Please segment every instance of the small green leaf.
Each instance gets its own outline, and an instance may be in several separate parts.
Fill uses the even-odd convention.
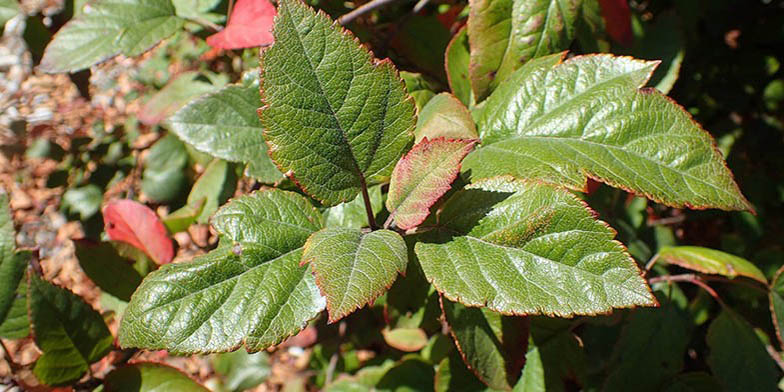
[[[13,302],[5,317],[4,321],[0,322],[0,338],[13,339],[21,339],[30,335],[30,323],[27,310],[27,285],[25,280],[21,280],[17,288]]]
[[[706,338],[707,344],[710,351],[707,362],[713,374],[726,392],[765,391],[775,391],[779,380],[781,376],[781,372],[750,325],[738,315],[730,310],[726,309],[711,323]]]
[[[442,298],[442,307],[445,319],[450,327],[450,331],[457,347],[466,365],[477,375],[479,379],[492,388],[503,390],[511,390],[518,378],[523,367],[528,339],[528,320],[522,317],[504,316],[486,309],[467,307]]]
[[[411,144],[415,119],[415,108],[391,62],[377,60],[348,33],[322,13],[317,14],[306,5],[295,0],[285,0],[280,2],[274,30],[275,43],[262,53],[261,96],[265,104],[260,113],[271,155],[282,171],[289,171],[305,191],[328,206],[353,200],[364,186],[382,183],[388,180],[394,165]]]
[[[414,99],[417,111],[420,111],[426,104],[431,99],[436,95],[435,91],[439,89],[437,85],[428,78],[419,73],[400,71],[400,76],[405,84],[407,93]]]
[[[562,316],[585,315],[607,312],[614,308],[656,305],[655,300],[634,261],[619,242],[614,240],[615,232],[603,222],[595,220],[594,214],[581,200],[561,189],[537,183],[513,182],[501,178],[477,184],[452,196],[440,211],[435,228],[426,234],[415,249],[427,278],[449,299],[471,306],[483,306],[507,314],[541,314]]]
[[[159,391],[182,392],[208,392],[209,390],[175,368],[163,364],[155,363],[140,362],[125,366],[114,370],[107,375],[104,381],[104,390],[114,392],[152,392]]]
[[[256,111],[260,99],[257,76],[254,82],[241,85],[230,85],[214,93],[209,94],[188,104],[167,120],[168,127],[183,141],[193,146],[197,150],[228,161],[249,164],[248,174],[262,182],[272,184],[284,178],[267,155],[267,147],[262,134],[262,126]]]
[[[120,256],[112,244],[107,242],[96,243],[86,240],[74,240],[75,253],[81,267],[89,278],[104,291],[122,300],[127,302],[142,280],[142,276],[133,268],[132,261]]]
[[[271,370],[269,355],[264,352],[250,354],[242,348],[238,350],[230,353],[219,354],[213,358],[212,362],[214,371],[221,375],[222,382],[222,386],[231,391],[245,391],[254,388],[262,383],[270,376]]]
[[[470,52],[468,37],[466,31],[466,27],[463,27],[455,34],[447,47],[445,55],[445,65],[449,86],[452,92],[464,105],[469,107],[473,106],[475,102],[469,78]]]
[[[416,145],[398,162],[392,174],[386,206],[390,213],[390,219],[394,218],[397,227],[406,230],[416,227],[426,219],[430,212],[430,207],[451,188],[451,184],[459,173],[461,160],[472,150],[475,140],[459,140],[439,138],[432,140],[425,139]]]
[[[165,202],[175,200],[188,183],[184,172],[188,162],[188,155],[184,145],[174,134],[168,134],[153,145],[145,159],[141,187],[142,191],[151,199],[157,202]]]
[[[479,101],[484,99],[516,70],[530,59],[558,52],[568,48],[575,34],[575,27],[582,0],[532,0],[528,1],[512,0],[472,0],[467,26],[467,31],[471,50],[469,71],[474,93]]]
[[[47,385],[62,385],[79,379],[88,369],[89,364],[98,361],[111,350],[113,338],[101,315],[87,304],[79,297],[67,290],[56,286],[40,278],[36,275],[30,274],[29,298],[30,314],[36,345],[44,352],[35,363],[33,371],[39,381]]]
[[[391,286],[399,273],[405,271],[407,262],[407,249],[405,243],[400,235],[390,230],[381,230],[365,233],[358,229],[340,228],[328,228],[313,234],[306,242],[303,257],[303,263],[311,263],[317,284],[326,299],[330,322],[335,322],[378,297]]]
[[[150,349],[166,349],[174,353],[201,353],[233,350],[243,344],[251,351],[257,351],[276,344],[299,331],[326,306],[316,286],[310,268],[300,266],[303,245],[310,235],[324,226],[321,214],[303,197],[295,193],[272,189],[234,199],[213,216],[212,223],[227,244],[189,262],[168,264],[148,275],[131,299],[120,326],[119,341],[124,348],[132,346]]]
[[[784,347],[784,338],[781,333],[784,328],[784,266],[776,272],[776,273],[770,285],[769,297],[770,309],[773,323],[776,331],[776,335],[781,346]]]
[[[97,213],[100,209],[101,204],[103,200],[103,194],[100,188],[93,184],[89,184],[82,187],[67,189],[63,195],[62,203],[62,207],[71,213],[78,214],[80,220],[85,221]]]
[[[560,64],[562,54],[534,59],[522,67],[492,94],[476,117],[482,146],[465,159],[463,168],[475,179],[506,175],[547,182],[577,190],[585,189],[588,177],[647,197],[657,202],[676,207],[717,208],[732,210],[751,210],[751,206],[741,193],[710,135],[697,124],[685,110],[654,89],[639,89],[647,82],[657,63],[607,55],[576,56]]]
[[[428,341],[425,331],[419,328],[394,328],[392,329],[386,328],[382,330],[382,334],[386,343],[393,348],[406,352],[414,352],[424,348]]]
[[[327,208],[323,213],[326,224],[326,227],[336,227],[359,228],[367,227],[369,225],[368,218],[362,195],[358,195],[353,201],[342,203],[336,206]],[[382,191],[380,185],[369,188],[368,193],[370,198],[371,206],[374,215],[378,214],[384,207]]]
[[[172,80],[162,89],[154,94],[142,107],[138,114],[138,119],[143,123],[147,125],[156,125],[170,116],[190,101],[219,87],[201,79],[199,73],[194,71],[188,71],[178,75]]]
[[[175,9],[170,0],[100,0],[87,5],[78,15],[59,30],[47,47],[40,65],[41,69],[46,72],[72,72],[87,68],[120,53],[130,57],[140,55],[159,42],[180,30],[185,20],[175,16]]]
[[[166,216],[162,221],[167,230],[172,234],[186,231],[191,225],[195,223],[198,217],[202,215],[202,211],[205,205],[206,197],[200,200],[186,205]]]
[[[767,280],[764,274],[752,263],[742,258],[727,253],[712,249],[694,246],[678,246],[676,247],[665,247],[660,250],[658,254],[659,259],[667,263],[676,265],[685,268],[708,274],[716,274],[734,278],[738,276],[744,276],[758,281],[767,285]]]
[[[188,205],[197,205],[204,202],[201,212],[197,218],[197,223],[203,224],[208,222],[213,213],[233,195],[236,189],[237,183],[236,171],[233,165],[221,159],[214,159],[205,169],[192,188],[187,200]]]
[[[388,370],[375,386],[374,390],[380,392],[398,392],[431,391],[435,389],[433,384],[435,373],[432,365],[415,358],[403,359],[405,360]]]
[[[24,276],[31,254],[29,251],[25,251],[15,252],[12,251],[0,253],[0,323],[4,321],[15,300],[17,289]]]
[[[432,98],[422,109],[419,114],[415,134],[415,142],[420,143],[422,139],[426,137],[431,140],[441,137],[453,139],[478,139],[475,125],[468,109],[454,96],[448,93],[441,93]]]

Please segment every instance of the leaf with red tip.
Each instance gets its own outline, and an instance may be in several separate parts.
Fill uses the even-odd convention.
[[[174,255],[172,242],[167,233],[166,229],[157,216],[154,211],[142,204],[128,199],[111,201],[104,206],[103,213],[106,232],[111,240],[125,242],[143,251],[158,264],[165,264],[170,262]]]
[[[606,26],[605,28],[610,37],[615,41],[627,47],[633,46],[633,36],[631,28],[631,15],[629,6],[627,0],[599,0],[602,16],[605,21]]]
[[[275,41],[271,32],[277,12],[274,6],[267,0],[238,0],[233,9],[228,23],[225,29],[208,37],[206,43],[213,47],[223,49],[237,49],[271,45]]]
[[[388,210],[399,228],[406,230],[415,227],[424,221],[429,214],[429,209],[441,196],[447,192],[460,170],[460,162],[471,150],[476,142],[475,140],[450,139],[440,138],[432,140],[425,138],[421,142],[412,148],[396,165],[391,178],[389,195],[386,204]]]

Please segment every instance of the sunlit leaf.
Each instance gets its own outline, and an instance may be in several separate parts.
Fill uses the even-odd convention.
[[[172,241],[158,216],[148,207],[135,201],[127,199],[120,199],[108,203],[103,207],[104,224],[107,235],[111,240],[125,242],[144,252],[158,264],[165,264],[170,262],[174,256],[174,250]]]
[[[223,30],[206,38],[207,44],[213,47],[223,49],[238,49],[269,45],[273,42],[272,29],[277,12],[273,4],[268,0],[237,0],[232,11],[228,24]]]
[[[747,260],[721,251],[702,247],[692,246],[677,246],[675,247],[665,247],[660,250],[658,254],[659,259],[665,263],[674,264],[679,266],[685,268],[708,274],[716,274],[734,278],[738,276],[744,276],[758,281],[767,285],[767,279],[763,273],[753,264]]]

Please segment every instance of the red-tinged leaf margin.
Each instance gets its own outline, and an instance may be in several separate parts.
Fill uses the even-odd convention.
[[[769,301],[769,309],[771,316],[772,322],[774,326],[775,332],[776,337],[779,343],[780,347],[784,349],[784,337],[782,333],[782,329],[784,329],[784,325],[779,325],[778,318],[776,314],[773,302],[773,298],[775,286],[779,279],[784,279],[784,266],[783,266],[777,270],[770,282],[769,285],[768,297]]]
[[[110,240],[125,242],[141,250],[158,264],[165,264],[172,261],[174,254],[173,244],[165,227],[156,214],[148,207],[138,202],[128,199],[122,199],[109,202],[103,208],[105,230]]]
[[[414,132],[416,124],[417,112],[415,101],[413,97],[407,93],[407,87],[398,70],[389,58],[378,59],[372,50],[336,20],[331,19],[329,15],[321,9],[315,10],[297,0],[290,0],[295,4],[306,8],[316,16],[328,19],[338,32],[349,38],[368,54],[372,65],[377,68],[390,68],[392,72],[405,94],[405,101],[414,108],[414,113],[409,131],[412,141],[414,138]],[[284,177],[289,179],[309,197],[326,205],[331,205],[324,200],[312,194],[302,182],[298,181],[293,170],[283,167],[276,159],[277,147],[270,142],[267,136],[268,127],[263,114],[268,107],[263,83],[259,83],[261,107],[256,110],[263,126],[262,134],[268,147],[267,154]],[[265,71],[265,57],[264,48],[261,49],[259,59],[259,77],[263,82]],[[359,173],[362,184],[368,187],[363,173]],[[341,203],[352,202],[356,196],[342,200]],[[289,0],[278,0],[278,7],[281,3]],[[276,25],[279,15],[276,15],[274,24]],[[273,29],[272,33],[274,38],[277,32]]]
[[[618,43],[626,47],[631,47],[634,43],[634,38],[631,26],[631,15],[628,0],[599,0],[601,14],[605,22],[605,27],[606,31],[611,38]]]
[[[226,27],[221,31],[206,38],[207,44],[214,48],[221,49],[239,49],[270,45],[275,41],[271,32],[277,11],[274,5],[268,0],[237,0],[232,11]]]
[[[519,319],[521,334],[527,337],[522,341],[524,346],[517,348],[508,346],[508,342],[501,342],[502,346],[508,350],[514,350],[518,349],[522,354],[520,358],[517,362],[510,364],[506,364],[511,366],[513,370],[521,372],[525,366],[526,354],[528,350],[530,330],[531,328],[530,318],[525,316],[506,315],[502,313],[493,311],[500,314],[504,317],[514,317]],[[461,345],[454,331],[450,325],[449,334],[466,367],[484,384],[489,386],[488,382],[480,375],[481,372],[474,368],[470,363],[464,349]],[[443,321],[448,325],[450,324],[444,306],[444,295],[439,292],[439,306],[442,313]],[[513,389],[515,385],[510,385],[509,391]],[[474,307],[467,305],[462,305],[468,307]]]
[[[450,139],[442,137],[430,140],[425,137],[398,161],[392,173],[390,184],[390,194],[387,199],[386,205],[390,212],[390,219],[394,219],[396,226],[404,230],[412,229],[422,223],[430,213],[430,209],[451,187],[452,182],[456,179],[460,172],[462,159],[471,152],[477,141],[476,139]],[[391,194],[395,189],[398,183],[404,183],[418,172],[417,157],[425,162],[435,159],[441,158],[439,148],[449,146],[450,144],[463,145],[462,149],[457,150],[456,163],[452,167],[448,176],[439,178],[440,182],[433,191],[425,200],[415,202],[418,212],[415,217],[407,220],[399,220],[396,214],[399,209],[409,198],[410,194],[403,197],[395,210],[390,204]],[[424,173],[415,186],[421,184],[430,173]]]

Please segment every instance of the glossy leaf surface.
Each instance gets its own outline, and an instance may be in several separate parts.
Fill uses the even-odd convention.
[[[607,55],[578,56],[561,63],[562,54],[535,59],[521,68],[489,98],[476,121],[483,147],[468,156],[464,162],[464,170],[471,170],[472,179],[506,175],[549,182],[578,190],[585,190],[587,177],[642,195],[669,206],[739,210],[752,209],[740,192],[712,139],[682,108],[654,89],[639,89],[647,82],[657,63]]]
[[[451,91],[465,106],[472,106],[474,102],[473,91],[471,87],[469,76],[470,56],[470,51],[468,37],[464,26],[454,35],[447,47],[445,55],[445,65],[448,82]]]
[[[183,392],[207,392],[209,390],[196,382],[180,371],[172,367],[157,363],[141,362],[125,366],[114,370],[107,375],[104,381],[104,390],[114,392],[147,392],[160,391]]]
[[[275,183],[283,177],[267,154],[267,147],[262,135],[262,125],[256,112],[260,97],[257,84],[250,83],[246,85],[231,85],[190,103],[167,120],[167,126],[182,140],[200,151],[231,162],[252,163],[255,167],[252,176],[265,183]]]
[[[423,222],[429,214],[431,206],[450,189],[452,183],[458,175],[461,161],[473,148],[475,141],[439,138],[432,140],[425,139],[416,145],[398,162],[392,174],[386,206],[394,220],[397,227],[405,230],[413,228]]]
[[[528,322],[524,317],[506,316],[485,309],[468,307],[446,300],[442,300],[442,306],[445,318],[450,327],[451,333],[465,363],[484,383],[494,389],[511,390],[519,378],[525,359],[526,348],[528,340]]]
[[[478,101],[483,100],[498,86],[517,69],[531,59],[561,51],[568,48],[574,36],[575,26],[582,0],[473,0],[467,26],[471,51],[470,60],[470,75],[472,87]]]
[[[758,281],[767,285],[767,279],[763,273],[753,264],[747,260],[721,251],[702,247],[692,246],[678,246],[676,247],[666,247],[661,249],[658,254],[661,261],[703,273],[723,275],[732,278],[739,276],[747,277]]]
[[[614,240],[615,232],[603,222],[595,220],[593,212],[572,194],[557,188],[534,183],[510,182],[502,178],[481,183],[452,196],[441,210],[435,227],[415,248],[425,274],[438,290],[451,300],[471,306],[482,306],[506,314],[540,314],[566,316],[603,313],[615,308],[656,305],[655,301],[636,264],[620,243]]]
[[[125,242],[144,252],[158,264],[165,264],[170,262],[174,255],[174,249],[165,227],[155,213],[148,207],[138,202],[127,199],[121,199],[107,203],[103,209],[105,229],[108,236],[111,240]]]
[[[391,62],[377,60],[348,33],[322,13],[318,13],[296,0],[285,0],[280,3],[279,12],[274,31],[275,43],[263,52],[261,93],[264,104],[260,113],[271,155],[283,172],[290,172],[304,190],[329,206],[354,199],[364,184],[371,185],[387,181],[394,165],[411,143],[415,118],[413,102],[408,98],[403,84]]]
[[[81,13],[67,23],[54,37],[47,47],[40,66],[45,72],[72,72],[86,68],[119,54],[130,56],[138,56],[162,40],[182,28],[184,21],[175,15],[175,8],[170,0],[99,0],[84,7]]]
[[[46,385],[59,385],[78,380],[88,369],[88,365],[99,360],[111,350],[113,338],[101,315],[87,304],[79,297],[67,290],[56,286],[31,273],[30,279],[29,296],[30,315],[36,344],[43,353],[36,362],[33,371],[37,378]]]
[[[121,324],[118,341],[125,347],[133,346],[151,349],[165,349],[177,353],[230,351],[244,344],[249,351],[257,351],[276,344],[297,332],[325,307],[325,300],[320,294],[308,266],[300,266],[303,245],[310,235],[324,226],[321,214],[303,197],[294,193],[277,190],[266,190],[235,199],[219,210],[212,219],[213,226],[229,243],[189,262],[166,265],[147,276],[132,298]]]
[[[475,125],[468,109],[454,96],[448,93],[441,93],[432,98],[421,110],[418,117],[415,133],[415,139],[416,143],[420,143],[422,139],[426,137],[431,140],[441,137],[452,139],[478,139]]]
[[[401,236],[395,232],[388,230],[380,230],[364,233],[360,229],[337,228],[328,228],[313,234],[306,242],[303,257],[303,263],[310,263],[316,278],[316,283],[326,298],[330,322],[336,321],[373,300],[380,295],[394,282],[398,274],[405,271],[407,263],[407,247]]]

